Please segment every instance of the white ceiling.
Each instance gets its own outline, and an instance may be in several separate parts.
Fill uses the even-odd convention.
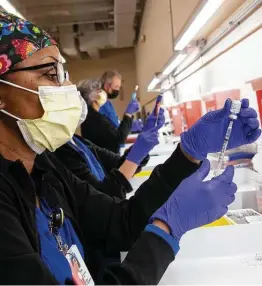
[[[72,57],[84,57],[99,58],[101,49],[112,48],[133,47],[138,31],[145,0],[11,0],[14,6],[28,19],[34,22],[45,29],[50,33],[59,41],[61,48],[65,55]]]
[[[43,26],[50,27],[59,26],[65,24],[87,22],[108,22],[113,20],[113,15],[108,14],[114,10],[114,5],[113,1],[107,0],[51,0],[46,0],[42,1],[38,0],[23,0],[22,2],[26,9],[26,14],[30,19],[38,24]]]

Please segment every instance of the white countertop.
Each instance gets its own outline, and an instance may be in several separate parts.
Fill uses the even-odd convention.
[[[182,238],[180,243],[181,249],[177,256],[176,261],[172,263],[161,280],[160,284],[165,285],[175,285],[182,284],[186,285],[193,284],[211,285],[218,284],[222,285],[243,284],[253,284],[262,285],[262,224],[251,224],[249,225],[227,226],[223,227],[203,228],[197,229],[188,233]]]

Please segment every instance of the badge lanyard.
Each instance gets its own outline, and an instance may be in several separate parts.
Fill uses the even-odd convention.
[[[76,245],[72,245],[70,248],[66,243],[64,243],[61,235],[59,229],[63,226],[65,215],[64,217],[64,212],[62,208],[57,208],[47,213],[44,209],[43,211],[48,218],[48,225],[50,233],[51,233],[56,241],[59,250],[65,257],[68,261],[72,272],[72,279],[75,285],[88,285],[93,286],[95,285],[91,275],[85,264],[85,263]],[[74,262],[72,262],[72,257],[73,259]]]
[[[63,243],[63,240],[59,232],[59,228],[61,228],[64,222],[64,212],[62,208],[57,208],[52,211],[53,212],[48,213],[44,210],[42,210],[48,218],[48,223],[49,231],[51,232],[57,243],[59,251],[61,251],[65,256],[69,248],[68,245]],[[40,207],[40,201],[37,195],[36,200],[37,207],[41,208]]]
[[[50,232],[52,233],[57,243],[59,251],[63,252],[65,256],[66,252],[67,254],[68,249],[68,245],[65,243],[63,243],[63,240],[59,232],[59,228],[61,228],[64,222],[64,213],[62,208],[58,208],[49,214],[49,221],[48,223]]]

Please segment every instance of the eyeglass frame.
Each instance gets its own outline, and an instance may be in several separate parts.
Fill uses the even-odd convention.
[[[33,66],[26,67],[14,69],[12,69],[8,71],[1,76],[4,76],[13,73],[23,71],[37,70],[48,67],[54,67],[56,70],[56,76],[59,83],[61,86],[65,81],[69,81],[69,75],[68,71],[64,69],[63,64],[59,62],[52,62],[50,63],[49,63]],[[62,80],[58,79],[60,78],[58,74],[58,65],[62,66],[64,70],[64,79]]]

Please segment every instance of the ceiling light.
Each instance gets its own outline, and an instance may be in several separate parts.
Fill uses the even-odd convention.
[[[176,56],[167,66],[162,73],[162,75],[167,76],[181,63],[184,61],[187,56],[187,54],[180,54]]]
[[[20,12],[18,11],[17,10],[8,0],[1,0],[0,2],[0,6],[9,13],[16,15],[16,16],[24,19],[24,18]]]
[[[173,77],[169,77],[171,78],[168,78],[161,83],[161,90],[169,90],[173,87],[175,83],[175,79]]]
[[[160,79],[156,77],[154,77],[150,84],[148,86],[148,91],[150,91],[154,90],[157,85],[160,81]]]
[[[193,21],[189,27],[182,36],[179,40],[175,46],[175,50],[183,50],[190,42],[206,23],[213,15],[218,9],[225,0],[207,0],[206,4],[204,6]]]

